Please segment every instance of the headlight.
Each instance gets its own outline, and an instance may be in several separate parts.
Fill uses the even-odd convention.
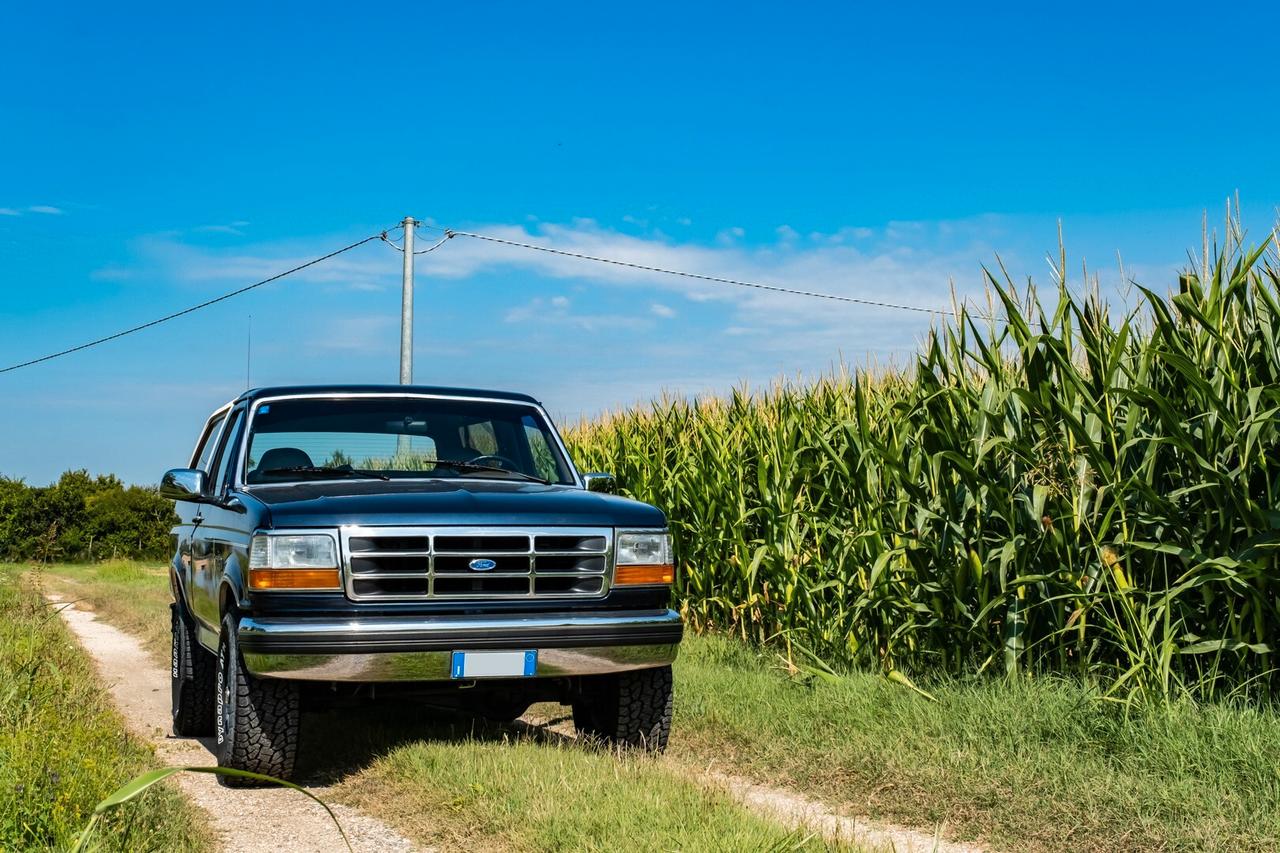
[[[615,585],[640,585],[671,584],[674,579],[674,563],[670,535],[662,531],[630,531],[618,533],[615,545],[616,556]]]
[[[341,589],[336,540],[331,534],[256,534],[251,541],[249,565],[249,587],[254,590],[279,590],[300,591]]]

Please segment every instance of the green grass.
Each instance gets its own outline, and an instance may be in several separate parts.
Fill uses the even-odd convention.
[[[512,741],[470,739],[454,742],[421,741],[403,746],[380,758],[341,787],[337,796],[385,819],[425,842],[457,850],[595,851],[632,850],[766,850],[825,849],[822,844],[751,815],[724,794],[684,780],[653,758],[618,756],[599,750],[516,737]]]
[[[1000,850],[1280,850],[1280,719],[1272,712],[1216,705],[1160,704],[1145,709],[1108,702],[1068,680],[1027,678],[928,685],[936,703],[884,678],[867,674],[799,681],[786,677],[777,663],[729,638],[701,637],[687,641],[677,668],[677,723],[670,750],[673,756],[802,790],[878,818],[926,828],[944,820],[954,836],[983,839]]]
[[[72,639],[55,612],[22,575],[23,567],[0,566],[0,850],[70,849],[98,802],[122,783],[155,764],[151,750],[127,734],[97,682],[88,659]],[[115,811],[100,824],[96,837],[99,850],[205,850],[212,844],[202,817],[175,790],[155,789],[130,808]]]
[[[464,720],[446,720],[404,707],[365,712],[331,711],[304,719],[302,761],[311,777],[338,784],[336,798],[355,802],[429,841],[440,830],[462,847],[467,838],[540,850],[549,833],[564,833],[580,846],[607,843],[574,791],[601,789],[600,808],[639,811],[652,795],[674,790],[671,811],[692,826],[705,819],[713,826],[735,809],[685,782],[688,771],[709,767],[771,785],[782,785],[860,814],[932,831],[942,821],[952,835],[1012,850],[1270,850],[1280,848],[1280,718],[1271,710],[1223,704],[1109,702],[1070,679],[948,680],[926,685],[937,703],[878,675],[853,673],[834,679],[790,677],[777,657],[723,636],[688,636],[677,665],[676,719],[669,755],[658,761],[637,758],[617,765],[610,755],[523,740],[511,730]],[[55,586],[74,582],[91,605],[124,627],[143,625],[161,656],[167,654],[167,593],[163,573],[138,564],[129,570],[110,564],[51,568]],[[548,809],[546,821],[527,818]]]
[[[140,639],[152,658],[168,668],[170,651],[170,628],[167,608],[172,600],[167,581],[167,568],[152,562],[114,560],[98,563],[60,563],[47,575],[45,583],[78,607],[92,610],[106,621]]]

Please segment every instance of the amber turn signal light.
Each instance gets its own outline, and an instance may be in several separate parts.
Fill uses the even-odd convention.
[[[614,585],[638,585],[671,584],[674,579],[674,568],[672,564],[652,564],[648,565],[623,565],[616,568]]]
[[[249,587],[255,590],[312,590],[337,589],[341,587],[338,569],[264,569],[249,569]]]

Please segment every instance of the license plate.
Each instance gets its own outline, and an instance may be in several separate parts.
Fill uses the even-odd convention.
[[[510,677],[530,677],[535,675],[537,663],[537,650],[519,650],[517,651],[456,651],[452,652],[451,677],[457,679]]]

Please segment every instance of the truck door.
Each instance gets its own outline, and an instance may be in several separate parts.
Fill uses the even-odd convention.
[[[179,521],[173,532],[176,538],[176,569],[189,604],[191,600],[193,563],[197,558],[193,550],[193,541],[196,530],[203,521],[203,504],[187,501],[177,501],[174,508]],[[212,458],[217,446],[227,414],[225,410],[216,413],[208,419],[187,467],[205,472],[207,477],[211,475]]]
[[[192,588],[189,598],[194,615],[206,628],[217,633],[220,617],[218,596],[229,544],[241,540],[246,550],[249,532],[239,530],[245,518],[244,513],[230,506],[226,499],[228,482],[234,460],[238,455],[240,426],[243,419],[243,407],[231,411],[212,459],[207,485],[207,502],[201,505],[202,516],[192,535]]]

